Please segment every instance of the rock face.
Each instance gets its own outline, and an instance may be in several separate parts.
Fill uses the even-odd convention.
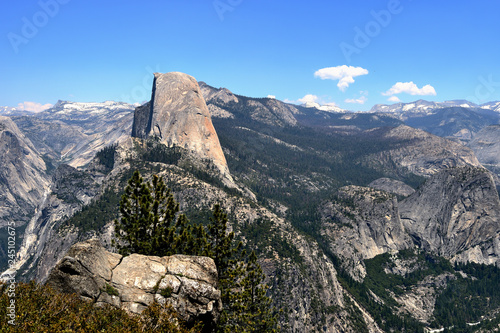
[[[125,257],[105,250],[100,244],[98,240],[90,240],[73,245],[65,256],[51,272],[46,283],[59,291],[67,293],[77,293],[83,298],[93,301],[97,304],[108,304],[125,309],[134,313],[140,313],[150,304],[155,301],[171,304],[177,311],[181,318],[191,323],[202,319],[207,329],[214,325],[218,319],[222,305],[220,298],[220,292],[216,287],[218,280],[216,266],[212,259],[205,257],[178,255],[163,257],[148,256],[135,254]]]
[[[486,167],[499,176],[500,176],[500,125],[492,125],[484,128],[475,135],[473,139],[469,142],[468,147],[472,149],[476,155],[479,161]]]
[[[226,88],[221,88],[217,89],[212,87],[208,85],[204,82],[199,82],[199,85],[204,98],[207,102],[210,101],[219,101],[226,104],[231,102],[238,103],[239,101],[237,97],[230,91]]]
[[[51,109],[29,116],[11,118],[24,134],[31,140],[38,151],[56,165],[64,163],[77,168],[81,168],[87,165],[92,159],[96,152],[107,146],[122,142],[130,137],[134,109],[133,105],[118,102],[90,103],[82,103],[59,101]]]
[[[345,266],[353,277],[361,279],[365,276],[365,270],[361,260],[369,259],[386,252],[408,248],[412,246],[411,240],[405,232],[403,225],[400,220],[396,198],[386,192],[371,188],[356,186],[349,186],[341,188],[338,192],[335,199],[324,206],[322,212],[323,235],[329,240],[330,248],[346,262]]]
[[[46,175],[46,166],[44,161],[40,156],[31,142],[19,129],[11,119],[7,117],[0,116],[0,228],[5,227],[9,221],[16,221],[15,227],[19,227],[27,222],[30,218],[48,186],[48,178]]]
[[[150,102],[137,108],[135,112],[132,136],[141,138],[156,137],[163,143],[170,147],[175,145],[194,152],[199,158],[211,160],[223,175],[229,176],[229,172],[224,154],[220,145],[218,137],[211,120],[210,114],[197,82],[194,78],[184,73],[173,72],[164,74],[156,73],[154,75],[152,98]]]
[[[469,165],[480,167],[481,165],[474,154],[472,150],[460,144],[408,126],[403,125],[392,129],[383,134],[384,139],[394,140],[391,149],[370,155],[367,160],[370,161],[378,161],[387,170],[393,163],[400,168],[405,168],[409,171],[417,175],[427,177],[432,175],[444,169],[464,166]],[[399,145],[398,141],[404,143]]]
[[[432,177],[412,195],[400,203],[400,213],[403,224],[417,245],[425,250],[445,257],[464,261],[468,260],[480,263],[494,264],[498,265],[500,250],[498,239],[500,234],[500,225],[499,221],[500,201],[491,175],[484,168],[466,167],[444,170]]]
[[[416,191],[412,187],[404,183],[404,182],[388,178],[380,178],[367,185],[379,190],[381,190],[403,196],[408,196],[414,193]]]
[[[46,191],[34,215],[27,225],[24,234],[23,240],[18,250],[15,267],[20,271],[22,267],[28,269],[19,275],[28,280],[46,281],[49,272],[55,265],[61,257],[77,239],[79,233],[74,230],[66,230],[63,234],[59,232],[60,222],[71,216],[83,206],[91,201],[99,192],[99,185],[91,174],[74,168],[63,163],[54,172],[51,185]]]
[[[456,275],[446,272],[439,275],[428,275],[422,280],[408,288],[401,294],[393,294],[393,298],[400,306],[397,311],[403,314],[407,314],[416,319],[426,324],[431,321],[435,307],[436,299],[440,293],[447,285],[449,281],[456,279]],[[383,271],[387,274],[392,274],[399,275],[403,277],[412,272],[427,269],[427,264],[414,256],[410,256],[403,258],[397,254],[392,254],[389,261],[385,266]]]
[[[298,122],[295,116],[301,112],[293,105],[282,102],[273,98],[252,99],[239,96],[239,98],[226,88],[215,88],[210,86],[203,82],[199,82],[201,91],[206,102],[214,118],[233,118],[236,116],[227,110],[229,108],[235,108],[241,111],[244,110],[240,116],[244,114],[245,118],[249,116],[252,120],[263,123],[267,125],[278,126],[296,126]]]

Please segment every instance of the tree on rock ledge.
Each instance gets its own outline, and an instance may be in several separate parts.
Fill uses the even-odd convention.
[[[120,202],[120,220],[115,220],[115,238],[113,244],[123,256],[135,253],[147,255],[164,256],[176,254],[199,255],[205,246],[206,238],[201,226],[192,226],[184,214],[179,214],[179,205],[175,200],[172,193],[166,186],[162,178],[154,174],[151,184],[144,181],[137,169],[128,183]]]

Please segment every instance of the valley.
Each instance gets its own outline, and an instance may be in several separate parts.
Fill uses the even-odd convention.
[[[458,327],[471,330],[487,329],[499,324],[500,297],[496,288],[500,274],[500,201],[499,197],[500,149],[500,110],[495,103],[477,105],[464,101],[439,103],[423,101],[374,106],[370,112],[329,111],[306,105],[288,104],[272,98],[254,98],[236,95],[226,88],[216,88],[182,73],[155,74],[151,101],[137,107],[121,102],[90,103],[58,102],[53,108],[36,114],[19,114],[10,109],[0,113],[0,189],[0,234],[4,235],[8,221],[17,221],[18,242],[17,278],[45,282],[51,270],[75,242],[96,238],[110,251],[114,219],[118,217],[118,202],[129,178],[136,169],[148,180],[155,174],[163,176],[190,222],[205,222],[214,204],[221,203],[228,212],[230,227],[247,250],[256,250],[274,306],[283,310],[278,317],[283,332],[423,332],[425,328]],[[5,239],[1,236],[0,267],[6,271]]]

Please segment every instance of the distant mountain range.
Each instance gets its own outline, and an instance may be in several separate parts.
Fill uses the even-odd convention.
[[[130,136],[133,114],[135,106],[125,103],[108,101],[103,103],[83,103],[63,101],[58,101],[53,107],[42,112],[34,113],[24,111],[20,113],[12,110],[7,111],[20,129],[25,133],[41,154],[59,163],[63,162],[74,167],[81,167],[89,163],[96,151],[101,149],[113,143],[121,142],[124,138]]]
[[[62,101],[40,113],[19,112],[9,107],[0,110],[0,266],[6,268],[6,225],[15,219],[21,245],[18,250],[18,279],[45,281],[49,272],[75,242],[95,237],[111,250],[111,237],[121,195],[133,171],[138,169],[147,180],[154,174],[162,174],[190,221],[204,221],[215,203],[222,203],[228,212],[231,228],[247,249],[257,251],[274,304],[284,310],[280,315],[281,332],[410,332],[480,322],[476,329],[483,329],[490,319],[499,320],[500,296],[497,292],[500,261],[500,200],[495,182],[499,174],[500,116],[498,101],[477,106],[464,101],[438,103],[425,101],[374,107],[370,112],[354,112],[314,105],[294,105],[271,98],[254,98],[234,94],[226,88],[215,88],[182,73],[156,74],[152,101],[138,107],[121,102],[81,103]]]
[[[423,112],[421,113],[432,112],[437,109],[453,107],[457,107],[475,109],[480,108],[500,112],[500,101],[490,102],[479,105],[465,100],[456,100],[441,102],[435,102],[423,100],[418,100],[410,103],[398,103],[390,105],[380,104],[375,105],[371,108],[370,112],[389,112],[393,113],[410,112]]]
[[[488,102],[478,105],[472,102],[465,100],[456,100],[441,102],[428,101],[420,99],[416,101],[408,103],[382,104],[376,104],[368,111],[359,111],[362,112],[369,112],[376,113],[383,112],[392,113],[413,112],[432,113],[437,109],[453,107],[458,107],[472,109],[480,109],[491,110],[496,112],[500,112],[500,101],[494,101]],[[122,108],[127,103],[108,101],[102,103],[76,103],[70,107],[81,111],[90,110],[102,107],[105,108]],[[354,112],[339,107],[332,104],[326,104],[322,105],[315,102],[308,102],[300,105],[307,108],[314,108],[320,111],[335,112],[341,113],[350,112]],[[14,107],[0,106],[0,115],[10,115],[29,114],[31,111],[20,110]],[[222,94],[232,94],[227,88],[221,88]],[[55,109],[59,103],[68,104],[70,102],[58,101],[54,107]],[[203,82],[200,82],[200,86],[207,85]],[[69,110],[70,106],[66,106]]]

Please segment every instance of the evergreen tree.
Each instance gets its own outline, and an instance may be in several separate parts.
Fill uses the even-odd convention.
[[[121,241],[113,243],[118,249],[120,254],[125,255],[132,253],[148,254],[150,245],[146,242],[147,236],[147,228],[152,216],[151,207],[151,194],[147,185],[143,183],[143,179],[138,171],[135,171],[128,183],[120,202],[120,221],[115,220],[115,236]]]
[[[228,267],[234,264],[234,260],[235,254],[239,252],[242,246],[241,242],[236,246],[233,245],[234,236],[234,232],[227,233],[227,221],[228,223],[227,215],[219,204],[215,204],[213,211],[213,215],[210,219],[210,223],[207,228],[208,247],[204,255],[211,257],[214,261],[217,267],[219,279],[223,279],[226,278]]]
[[[245,322],[243,313],[245,308],[242,295],[242,291],[240,283],[245,271],[245,266],[242,261],[238,261],[227,268],[225,283],[220,284],[221,294],[221,298],[223,306],[223,310],[219,319],[217,329],[217,333],[233,333],[246,332],[244,328],[248,325]]]
[[[175,243],[175,218],[179,210],[179,204],[176,202],[170,189],[167,189],[162,177],[158,177],[157,175],[153,175],[151,187],[152,187],[152,207],[152,220],[149,227],[151,232],[150,237],[151,247],[148,254],[162,256],[173,254],[176,250]],[[177,219],[184,218],[184,215],[180,215]]]
[[[263,283],[265,276],[257,261],[257,257],[253,250],[245,264],[246,251],[241,251],[242,243],[234,244],[234,232],[227,233],[228,225],[227,215],[219,204],[215,204],[213,211],[213,215],[207,228],[208,248],[205,255],[213,258],[217,266],[223,309],[219,323],[219,332],[276,332],[277,322],[277,316],[272,314],[275,309],[271,307],[271,300],[266,294],[268,287]]]
[[[265,276],[261,267],[258,263],[256,254],[252,250],[247,263],[242,267],[243,275],[241,281],[237,284],[240,290],[239,295],[236,295],[238,305],[236,307],[240,330],[237,332],[268,332],[270,333],[277,332],[277,314],[273,314],[275,308],[271,306],[271,300],[266,294],[268,287],[264,282]]]
[[[120,202],[120,220],[115,220],[115,238],[119,241],[114,241],[114,245],[118,248],[120,254],[125,255],[133,253],[162,256],[170,255],[179,253],[196,255],[200,254],[204,236],[199,227],[192,227],[184,214],[178,215],[179,205],[175,200],[172,193],[166,186],[162,178],[154,175],[151,184],[145,183],[139,172],[135,171],[127,186]],[[199,240],[194,239],[196,234]]]
[[[154,175],[151,184],[144,181],[139,172],[135,171],[127,186],[120,202],[120,220],[115,220],[115,245],[123,256],[133,253],[162,256],[175,254],[200,255],[211,257],[215,262],[218,273],[223,309],[217,330],[221,332],[276,332],[277,316],[272,314],[271,299],[266,296],[267,287],[263,282],[265,277],[254,252],[245,260],[246,255],[241,242],[235,245],[234,232],[228,233],[228,218],[224,210],[219,204],[215,204],[209,225],[205,228],[202,224],[192,225],[184,214],[179,214],[179,205],[161,177]]]
[[[205,250],[203,250],[207,248],[207,236],[206,232],[204,228],[201,224],[196,225],[190,224],[188,219],[183,213],[179,217],[175,226],[175,231],[173,247],[175,248],[175,253],[190,255],[205,255]]]

